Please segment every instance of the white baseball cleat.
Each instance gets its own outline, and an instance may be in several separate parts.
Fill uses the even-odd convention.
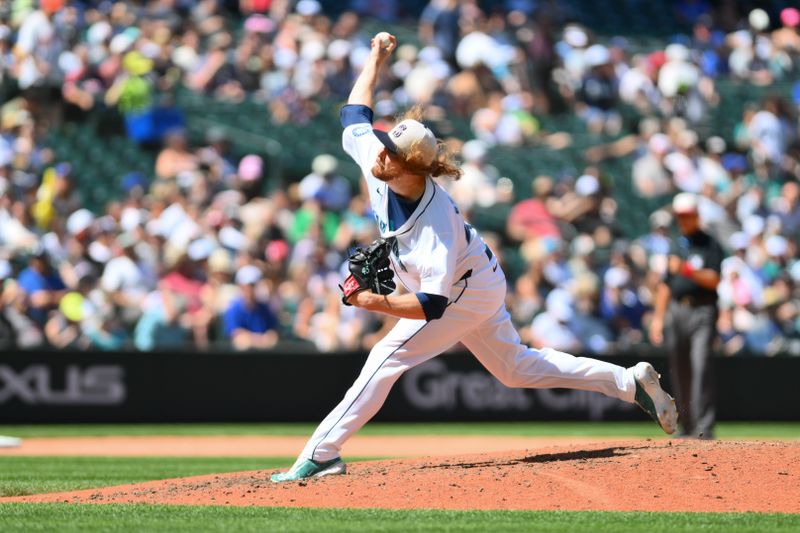
[[[640,362],[632,368],[636,384],[635,402],[656,421],[667,434],[672,434],[677,430],[678,415],[674,398],[667,393],[661,388],[659,380],[660,376],[651,364],[646,362]]]

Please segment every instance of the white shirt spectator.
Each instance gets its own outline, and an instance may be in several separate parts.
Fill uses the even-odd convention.
[[[482,207],[491,207],[496,201],[496,182],[499,177],[496,169],[491,166],[485,166],[472,163],[466,163],[462,165],[463,175],[459,180],[450,182],[448,188],[449,193],[461,208],[468,211],[476,204]]]
[[[748,131],[755,157],[762,161],[768,161],[776,164],[780,163],[782,157],[785,149],[785,141],[783,129],[779,120],[774,114],[765,110],[756,113],[748,126]]]
[[[726,191],[730,184],[730,175],[718,161],[709,157],[701,157],[698,162],[698,171],[704,183],[712,184],[717,192]]]
[[[722,278],[718,287],[718,292],[720,299],[720,307],[725,308],[732,308],[737,305],[753,305],[759,308],[762,303],[763,283],[757,274],[743,259],[737,256],[732,256],[724,259],[721,264]],[[734,278],[734,274],[743,283],[746,290],[746,295],[742,293],[742,289],[738,285]]]
[[[146,278],[140,267],[128,256],[122,255],[109,260],[104,269],[100,283],[103,290],[110,293],[117,292],[122,292],[132,296],[140,296],[143,298],[147,293]]]
[[[651,100],[650,96],[655,89],[653,82],[644,70],[644,67],[635,67],[629,69],[620,76],[619,85],[619,93],[621,100],[629,104],[633,104],[637,102],[638,98],[643,95]]]
[[[658,87],[663,96],[670,98],[674,97],[678,94],[693,88],[698,84],[700,77],[700,71],[694,64],[689,61],[689,51],[683,46],[678,44],[674,44],[667,47],[666,52],[668,60],[661,68],[658,75]]]
[[[574,350],[580,343],[577,337],[567,326],[565,322],[559,319],[567,316],[571,316],[572,312],[569,308],[551,310],[548,307],[548,310],[536,316],[531,325],[531,332],[536,339],[544,343],[548,346],[560,351],[567,351]]]
[[[43,11],[36,10],[25,17],[19,30],[15,49],[22,55],[19,66],[18,81],[20,88],[26,89],[40,82],[44,75],[40,70],[35,57],[37,46],[52,40],[55,36],[55,31],[53,25]]]
[[[0,209],[0,245],[7,247],[12,250],[30,249],[34,247],[38,241],[38,236],[33,232],[28,229],[15,217],[5,209]]]
[[[674,152],[664,157],[664,166],[672,172],[673,181],[676,187],[682,191],[694,193],[698,193],[702,190],[703,181],[694,163],[689,157],[682,153],[678,152]]]

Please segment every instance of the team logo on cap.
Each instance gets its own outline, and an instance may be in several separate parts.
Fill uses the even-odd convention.
[[[394,130],[391,134],[395,137],[398,138],[402,135],[403,132],[407,130],[407,125],[405,124],[399,124]]]

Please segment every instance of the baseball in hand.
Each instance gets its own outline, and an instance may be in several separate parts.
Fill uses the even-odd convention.
[[[379,47],[383,49],[387,48],[391,45],[390,34],[387,32],[380,32],[374,36],[374,40],[378,43]]]

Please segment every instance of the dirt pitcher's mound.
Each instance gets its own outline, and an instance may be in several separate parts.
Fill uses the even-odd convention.
[[[278,506],[473,509],[523,509],[800,512],[800,442],[781,442],[630,441],[614,443],[573,445],[527,451],[438,458],[380,461],[351,464],[347,476],[334,476],[300,483],[270,484],[268,470],[194,477],[75,492],[4,499],[0,501],[240,505]]]

